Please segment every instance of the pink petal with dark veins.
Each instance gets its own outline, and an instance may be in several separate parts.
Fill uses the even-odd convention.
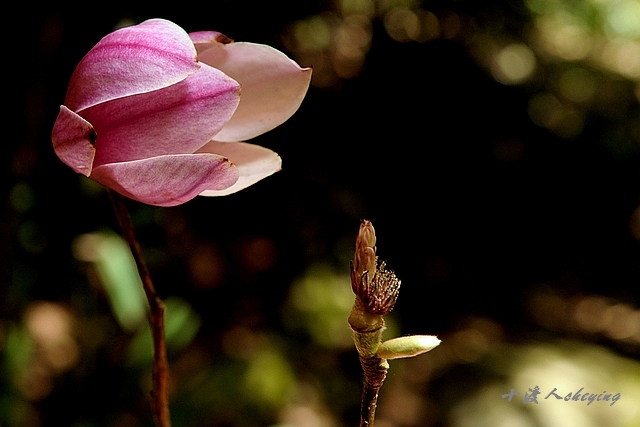
[[[220,32],[212,31],[200,31],[198,32],[194,32],[188,33],[191,39],[195,46],[198,53],[209,48],[211,43],[229,44],[234,41],[228,37]]]
[[[235,166],[224,157],[213,154],[181,154],[163,156],[127,162],[107,164],[95,167],[90,178],[95,180],[125,196],[144,203],[160,206],[174,206],[187,202],[206,190],[222,190],[234,184],[238,178],[238,172]]]
[[[106,36],[95,45],[80,62],[72,75],[64,104],[70,109],[77,112],[94,105],[125,96],[152,91],[177,83],[196,71],[200,66],[196,59],[196,50],[187,33],[181,28],[172,22],[160,19],[152,19],[137,25],[119,29]]]
[[[54,124],[52,135],[53,148],[58,157],[68,166],[78,173],[88,176],[91,174],[93,162],[96,150],[94,144],[96,137],[96,132],[90,123],[66,107],[61,105],[59,114]]]
[[[241,97],[239,84],[218,70],[203,64],[200,70],[182,81],[171,86],[157,91],[122,98],[98,105],[86,110],[81,113],[93,125],[97,132],[95,165],[135,160],[170,154],[191,154],[212,138],[227,122],[234,113]]]

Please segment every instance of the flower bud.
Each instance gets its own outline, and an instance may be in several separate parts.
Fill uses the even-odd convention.
[[[370,221],[366,220],[362,220],[356,240],[356,248],[354,256],[354,265],[357,276],[361,276],[367,271],[369,278],[372,278],[376,271],[376,251],[375,244],[376,240],[375,231]]]
[[[363,220],[360,227],[359,232],[358,238],[366,243],[370,247],[375,247],[376,240],[375,231],[373,227],[371,222],[367,220]]]
[[[63,162],[74,170],[131,199],[156,206],[176,206],[199,196],[220,196],[237,192],[280,170],[282,161],[276,153],[264,147],[242,142],[273,129],[291,117],[298,108],[307,91],[311,77],[311,68],[302,68],[283,53],[268,46],[250,43],[235,43],[219,33],[208,31],[189,34],[172,22],[161,19],[151,19],[139,24],[119,29],[104,37],[80,62],[72,75],[65,100],[54,124],[51,135],[54,151]]]
[[[400,281],[392,270],[385,270],[386,263],[377,259],[375,244],[376,240],[375,231],[370,221],[362,220],[356,240],[356,248],[354,256],[354,260],[351,264],[351,277],[352,289],[364,311],[370,315],[386,315],[393,309],[399,293]]]

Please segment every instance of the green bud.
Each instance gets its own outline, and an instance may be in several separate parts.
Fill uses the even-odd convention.
[[[377,349],[376,356],[385,359],[393,359],[411,357],[427,352],[438,346],[441,342],[436,336],[424,335],[414,335],[412,336],[408,336],[396,338],[383,342]]]

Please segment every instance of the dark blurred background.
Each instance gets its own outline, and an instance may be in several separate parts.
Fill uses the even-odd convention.
[[[271,44],[314,71],[312,85],[299,111],[287,123],[251,141],[277,151],[283,159],[283,171],[233,196],[197,199],[175,208],[157,208],[130,201],[128,205],[158,290],[167,303],[167,336],[171,366],[171,407],[174,426],[338,427],[358,424],[361,372],[346,320],[353,300],[347,274],[360,219],[371,219],[378,235],[378,253],[402,280],[402,293],[388,321],[388,337],[409,334],[437,334],[444,342],[429,354],[393,362],[381,393],[377,427],[444,426],[639,426],[640,391],[640,4],[633,0],[424,1],[406,0],[226,1],[140,6],[133,2],[73,7],[18,8],[8,19],[17,29],[5,38],[6,90],[9,95],[5,124],[11,129],[3,147],[0,255],[0,426],[150,426],[150,340],[137,281],[105,190],[62,165],[51,148],[50,133],[74,66],[99,39],[116,28],[159,16],[173,21],[188,31],[217,30],[236,40]],[[616,404],[543,399],[554,387],[562,397],[581,388],[590,393],[621,393]],[[539,405],[522,401],[525,392],[539,385]],[[521,393],[511,402],[501,396],[513,389]]]

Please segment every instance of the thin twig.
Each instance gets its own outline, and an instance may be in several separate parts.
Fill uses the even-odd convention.
[[[137,267],[149,305],[149,320],[153,341],[153,369],[152,376],[153,380],[152,403],[156,427],[171,427],[168,399],[168,384],[169,372],[165,341],[164,312],[164,305],[157,294],[142,254],[140,246],[135,236],[134,229],[123,196],[109,189],[109,196],[124,237],[129,245]]]
[[[375,357],[366,357],[360,356],[360,360],[364,373],[363,388],[361,402],[360,427],[374,427],[375,413],[377,405],[378,394],[384,380],[389,366],[385,359]]]
[[[365,383],[363,387],[361,406],[360,427],[374,427],[375,413],[377,407],[377,403],[378,393],[381,387],[372,387]]]

